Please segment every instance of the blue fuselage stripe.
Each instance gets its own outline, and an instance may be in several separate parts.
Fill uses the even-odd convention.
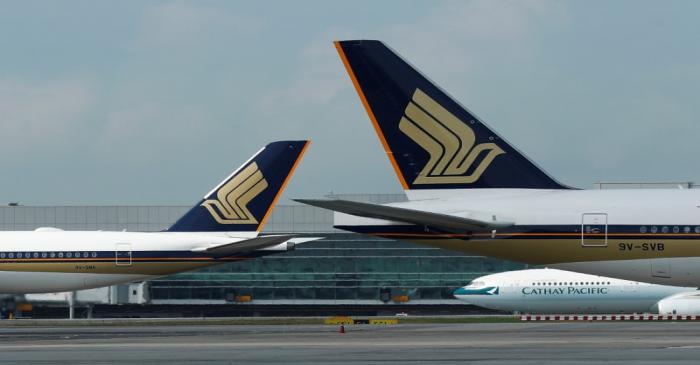
[[[604,237],[605,235],[621,239],[663,239],[700,240],[700,226],[678,225],[610,225],[606,226],[601,225],[599,230],[582,233],[582,225],[527,225],[513,226],[496,230],[464,232],[465,233],[448,232],[436,228],[414,225],[393,225],[359,226],[336,225],[335,228],[353,232],[390,238],[405,239],[419,239],[423,238],[438,239],[477,239],[484,238],[513,239],[580,239],[582,235],[588,238]]]
[[[117,260],[117,251],[70,251],[70,258],[67,251],[0,251],[0,264],[5,263],[65,263],[88,262],[113,262]],[[143,262],[226,262],[251,259],[263,256],[270,253],[256,251],[248,253],[228,256],[226,257],[214,257],[205,253],[200,253],[188,251],[130,251],[130,256],[128,251],[120,251],[119,260],[129,260]]]

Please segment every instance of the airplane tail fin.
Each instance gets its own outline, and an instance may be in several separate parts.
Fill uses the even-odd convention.
[[[492,130],[484,123],[392,50],[378,40],[350,40],[335,42],[335,46],[404,189],[459,189],[492,188],[563,189],[568,188],[555,180]]]
[[[305,140],[299,141],[281,141],[268,144],[210,192],[198,203],[167,230],[174,232],[232,232],[261,231],[268,217],[287,184],[310,142]]]

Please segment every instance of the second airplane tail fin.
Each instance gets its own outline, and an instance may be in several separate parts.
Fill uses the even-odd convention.
[[[245,232],[262,231],[266,221],[311,141],[283,141],[270,143],[211,191],[196,205],[167,230],[175,232]]]
[[[484,188],[568,189],[552,178],[488,127],[473,114],[380,41],[367,40],[336,41],[336,47],[400,181],[404,189],[459,189]]]

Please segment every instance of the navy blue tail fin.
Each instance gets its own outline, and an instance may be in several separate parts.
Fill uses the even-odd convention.
[[[337,41],[335,45],[401,183],[406,190],[417,189],[521,188],[542,189],[564,189],[568,188],[555,180],[494,132],[489,127],[380,41],[368,40]]]
[[[280,141],[268,144],[210,192],[196,205],[170,227],[167,231],[180,232],[205,232],[209,231],[230,232],[261,231],[266,221],[311,141]]]

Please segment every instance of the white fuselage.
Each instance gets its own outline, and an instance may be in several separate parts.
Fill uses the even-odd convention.
[[[116,232],[82,232],[41,229],[37,231],[17,232],[0,232],[0,293],[33,293],[71,291],[142,280],[211,265],[255,257],[262,255],[260,251],[222,258],[213,257],[202,251],[203,248],[227,244],[255,237],[257,232],[235,232],[235,237],[229,234],[160,232],[150,233]],[[282,250],[285,246],[265,248],[265,250]]]
[[[486,308],[504,311],[526,313],[560,313],[659,313],[658,303],[663,300],[683,293],[696,294],[696,288],[658,285],[552,269],[531,269],[506,272],[479,277],[466,286],[455,291],[455,297],[465,302]]]
[[[424,227],[383,220],[359,217],[336,212],[335,225],[340,228],[389,238],[402,239],[472,254],[478,254],[592,274],[668,285],[695,286],[700,285],[700,189],[564,190],[505,189],[469,189],[465,190],[408,190],[409,202],[389,204],[393,206],[481,220],[513,223],[503,229],[458,233],[432,232]]]

